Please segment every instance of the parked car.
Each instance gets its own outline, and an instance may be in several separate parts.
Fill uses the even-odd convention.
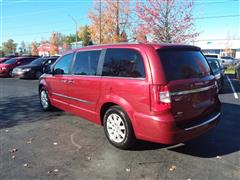
[[[13,69],[12,75],[15,77],[26,78],[32,78],[39,79],[39,78],[43,73],[45,67],[50,65],[54,63],[58,57],[59,56],[55,56],[53,57],[45,57],[36,59],[29,64],[25,65],[19,66]]]
[[[221,57],[221,62],[225,68],[226,67],[232,65],[234,65],[236,63],[234,58],[229,56],[225,56]]]
[[[0,58],[0,64],[12,58],[16,57],[18,56],[13,55],[9,55],[7,56],[6,56],[2,58]]]
[[[220,55],[218,54],[204,54],[206,58],[220,58]]]
[[[68,52],[58,59],[51,67],[51,71],[41,77],[39,83],[39,95],[42,108],[46,111],[51,109],[53,106],[77,115],[103,126],[106,136],[110,143],[119,148],[126,149],[131,147],[134,143],[136,139],[144,140],[166,144],[173,144],[185,141],[196,137],[206,132],[217,125],[220,117],[220,102],[218,98],[218,89],[215,79],[205,58],[198,47],[193,46],[164,44],[119,44],[117,45],[94,46],[73,50]]]
[[[240,63],[239,61],[235,67],[235,78],[240,80]]]
[[[36,56],[33,56],[29,57],[20,57],[12,58],[8,60],[1,64],[0,65],[0,76],[10,76],[11,78],[12,74],[12,70],[16,67],[22,65],[27,64],[34,60],[35,59],[39,57]]]
[[[207,60],[213,73],[218,84],[219,92],[222,92],[223,91],[224,81],[224,75],[225,77],[224,69],[221,65],[220,61],[218,60],[220,59],[214,58],[207,58]]]

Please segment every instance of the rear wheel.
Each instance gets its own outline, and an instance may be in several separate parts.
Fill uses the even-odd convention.
[[[40,102],[42,107],[44,111],[48,111],[52,109],[52,105],[51,104],[46,90],[44,89],[46,88],[41,88],[40,93]]]
[[[118,106],[111,106],[106,112],[104,116],[104,123],[103,121],[104,126],[104,130],[108,140],[112,144],[116,147],[122,149],[129,149],[134,144],[135,140],[135,138],[131,122],[126,113]]]

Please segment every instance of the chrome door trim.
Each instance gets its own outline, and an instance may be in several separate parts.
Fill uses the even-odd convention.
[[[181,91],[174,92],[170,92],[170,95],[174,96],[175,95],[184,95],[194,93],[206,91],[210,89],[215,87],[215,85],[210,85],[212,86],[209,86],[201,88],[191,90]]]
[[[196,128],[198,128],[202,126],[206,125],[214,121],[219,117],[220,117],[221,113],[220,111],[218,114],[206,121],[200,124],[187,128],[184,129],[184,131],[187,131],[192,130]]]
[[[57,93],[51,93],[57,96],[69,99],[77,101],[83,103],[89,104],[93,104],[95,103],[84,100],[72,97],[64,95]]]

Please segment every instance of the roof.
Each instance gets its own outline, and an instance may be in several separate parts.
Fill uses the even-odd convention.
[[[159,44],[153,43],[119,43],[115,44],[111,44],[95,45],[88,46],[71,50],[66,53],[68,53],[77,51],[82,50],[89,50],[109,48],[140,48],[151,47],[155,49],[175,48],[188,48],[200,50],[200,48],[195,46],[180,44],[168,44],[163,43]]]

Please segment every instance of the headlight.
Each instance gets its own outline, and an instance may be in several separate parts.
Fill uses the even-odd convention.
[[[25,68],[27,69],[22,69],[23,72],[27,72],[31,70],[30,68]]]
[[[0,68],[2,70],[6,70],[8,68],[5,67],[1,67],[3,68]]]

